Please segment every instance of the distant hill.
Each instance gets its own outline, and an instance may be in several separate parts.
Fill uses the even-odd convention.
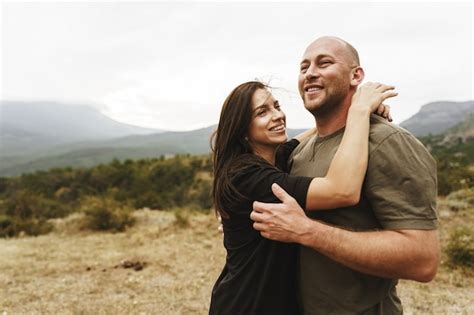
[[[178,154],[206,154],[210,152],[210,136],[217,126],[212,126],[192,131],[151,133],[153,130],[120,124],[110,119],[91,108],[73,108],[63,109],[58,107],[46,106],[57,110],[35,112],[36,108],[31,108],[32,114],[26,115],[27,105],[22,113],[27,117],[26,121],[5,119],[2,111],[1,126],[2,154],[0,154],[0,176],[13,176],[28,172],[56,167],[88,167],[114,160],[137,159]],[[471,130],[472,119],[464,121],[474,110],[474,101],[460,103],[456,102],[438,102],[427,104],[413,117],[400,124],[418,137],[430,134],[443,136],[428,139],[426,145],[435,147],[438,153],[440,146],[448,145],[462,133],[462,137],[469,137],[470,133],[464,130]],[[290,137],[302,131],[301,129],[287,130]],[[9,113],[9,117],[21,117],[21,115]],[[3,152],[5,147],[9,148],[7,155]],[[444,135],[449,129],[449,134]]]
[[[474,143],[474,113],[473,113],[466,116],[464,120],[456,125],[450,128],[441,134],[428,136],[420,138],[423,140],[430,139],[432,144],[433,144],[440,148],[446,149],[464,144],[470,143]],[[474,161],[474,154],[469,156],[469,160]]]
[[[463,142],[474,141],[474,113],[471,113],[460,123],[449,129],[448,130],[445,134],[445,141],[448,139],[456,139],[461,142]]]
[[[410,118],[401,123],[400,125],[417,136],[425,136],[431,134],[433,135],[442,133],[451,127],[463,121],[467,115],[474,112],[474,101],[460,102],[455,102],[441,101],[427,104],[421,107],[420,111]]]
[[[141,135],[162,132],[158,130],[133,126],[117,122],[104,115],[94,108],[86,105],[71,105],[54,102],[24,102],[2,101],[0,105],[0,142],[1,148],[0,157],[16,157],[38,151],[45,151],[54,146],[81,141],[109,139],[137,134]]]
[[[422,137],[420,139],[430,151],[437,161],[438,177],[438,187],[440,195],[446,195],[452,191],[472,187],[474,183],[474,114],[469,114],[463,121],[447,130],[441,134]]]

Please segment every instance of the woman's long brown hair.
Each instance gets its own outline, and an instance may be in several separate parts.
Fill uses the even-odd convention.
[[[253,150],[247,140],[248,132],[252,117],[252,98],[255,92],[259,89],[268,89],[266,85],[257,81],[250,81],[237,86],[226,99],[222,107],[219,123],[217,129],[212,136],[211,141],[214,171],[213,189],[212,193],[216,212],[220,214],[224,219],[229,217],[222,205],[235,201],[242,201],[246,199],[234,186],[231,181],[231,176],[236,173],[247,164],[246,162],[259,161],[263,159],[253,154]]]

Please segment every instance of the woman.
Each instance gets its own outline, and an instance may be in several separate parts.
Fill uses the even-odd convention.
[[[222,218],[224,233],[224,245],[227,251],[226,264],[213,289],[209,314],[298,314],[298,308],[295,279],[296,273],[297,245],[265,240],[254,228],[250,216],[253,201],[279,202],[270,190],[273,182],[277,183],[295,198],[305,210],[319,210],[353,205],[358,202],[368,159],[369,114],[379,109],[386,116],[389,112],[382,104],[384,99],[397,95],[390,86],[370,83],[361,87],[354,95],[347,119],[344,137],[326,176],[321,178],[300,177],[288,175],[287,162],[289,155],[299,142],[315,132],[310,130],[287,142],[285,115],[265,84],[253,81],[238,85],[224,101],[218,127],[214,137],[213,157],[214,161],[214,177],[213,194],[216,210]]]

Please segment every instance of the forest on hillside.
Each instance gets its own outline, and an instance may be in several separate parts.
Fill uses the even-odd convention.
[[[74,212],[85,212],[93,221],[89,224],[98,229],[112,229],[121,230],[130,223],[129,212],[139,208],[166,209],[181,207],[191,207],[195,209],[208,209],[212,206],[210,196],[212,181],[212,166],[210,156],[178,156],[166,159],[162,156],[156,159],[145,159],[136,161],[128,160],[122,162],[115,160],[108,164],[102,164],[95,167],[84,169],[65,168],[40,171],[11,178],[0,178],[0,236],[14,236],[21,232],[31,235],[37,235],[49,232],[51,227],[47,220],[66,217]]]

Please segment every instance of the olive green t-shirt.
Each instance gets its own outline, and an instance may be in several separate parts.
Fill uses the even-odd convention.
[[[423,145],[407,131],[386,121],[372,114],[370,131],[368,167],[359,205],[324,211],[307,212],[308,217],[353,230],[365,231],[387,229],[413,229],[428,230],[437,228],[436,204],[437,186],[435,161]],[[300,254],[299,287],[304,314],[402,314],[402,306],[396,294],[397,279],[385,279],[361,273],[344,266],[309,248],[301,247]],[[325,176],[331,161],[342,139],[344,129],[325,137],[314,136],[301,143],[295,150],[290,160],[292,175],[319,177]]]

